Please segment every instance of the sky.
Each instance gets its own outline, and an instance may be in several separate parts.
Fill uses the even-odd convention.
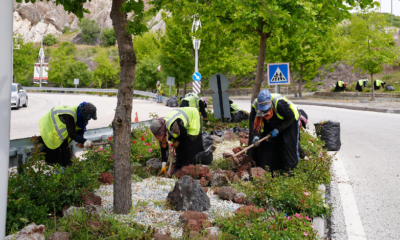
[[[400,16],[400,0],[380,0],[381,6],[381,12],[386,13],[390,13],[391,11],[391,1],[393,1],[393,14],[397,16]],[[378,2],[380,1],[378,0],[377,0]]]

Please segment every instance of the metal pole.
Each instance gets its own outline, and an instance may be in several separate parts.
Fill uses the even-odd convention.
[[[280,90],[280,85],[275,85],[275,92],[280,94],[281,93]]]
[[[11,111],[10,107],[11,97],[11,90],[13,66],[13,1],[4,1],[0,10],[0,17],[2,24],[0,24],[0,31],[3,35],[0,39],[0,52],[2,53],[0,56],[0,109],[2,110],[0,116],[0,160],[1,164],[0,173],[0,237],[2,240],[5,236],[6,219],[7,209],[8,176],[10,141],[10,121]]]
[[[44,57],[40,56],[40,70],[39,77],[40,89],[42,86],[42,79],[43,65]],[[43,33],[44,19],[43,17],[41,21],[42,25],[42,30],[41,47],[40,52],[43,53],[44,53],[43,48]]]
[[[391,0],[391,26],[393,26],[393,0]]]
[[[198,72],[198,49],[196,46],[195,53],[195,72]]]

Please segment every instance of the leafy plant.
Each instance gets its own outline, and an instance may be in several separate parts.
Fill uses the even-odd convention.
[[[113,28],[105,28],[102,30],[102,34],[101,38],[104,46],[112,46],[116,44],[116,36],[115,32]]]
[[[57,43],[58,41],[57,37],[51,33],[47,34],[43,39],[43,44],[46,45],[51,46]]]
[[[88,44],[93,44],[95,41],[97,37],[98,39],[100,32],[100,28],[95,20],[90,20],[87,18],[83,18],[78,24],[82,32],[81,31],[81,36],[84,42]]]

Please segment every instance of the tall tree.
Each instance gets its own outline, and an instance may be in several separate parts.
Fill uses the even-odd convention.
[[[108,57],[107,53],[105,49],[101,49],[98,53],[93,59],[93,61],[98,63],[97,67],[93,70],[94,81],[95,86],[101,88],[104,84],[106,88],[110,85],[115,83],[114,82],[118,79],[119,68],[108,59]]]
[[[293,27],[299,32],[304,30],[317,32],[318,31],[324,31],[327,25],[340,22],[349,15],[349,10],[357,3],[363,8],[373,3],[373,0],[323,0],[319,1],[307,0],[273,0],[269,1],[263,0],[254,1],[238,0],[227,1],[225,0],[201,0],[197,1],[187,0],[154,0],[155,6],[161,6],[170,12],[174,15],[183,15],[184,18],[189,19],[197,14],[202,19],[203,27],[208,24],[210,32],[215,29],[214,33],[218,35],[222,25],[225,31],[245,35],[257,36],[259,39],[259,49],[256,76],[253,86],[252,97],[252,102],[258,94],[260,90],[265,62],[267,40],[278,30]]]
[[[50,82],[57,83],[60,87],[64,87],[64,82],[68,79],[64,78],[64,77],[63,73],[65,69],[66,66],[70,64],[75,62],[73,54],[73,51],[71,51],[71,44],[67,42],[62,42],[58,48],[53,48],[51,52],[51,57],[49,61],[49,73],[48,71]]]
[[[144,16],[144,4],[143,0],[112,0],[112,9],[110,15],[117,38],[121,71],[120,74],[120,83],[118,89],[118,97],[115,117],[112,123],[114,136],[114,171],[115,175],[114,182],[114,211],[118,214],[125,214],[129,213],[132,205],[131,194],[130,153],[130,140],[132,107],[133,91],[135,76],[136,57],[132,42],[132,35],[138,35],[148,30],[143,20]],[[84,13],[89,13],[89,11],[83,7],[87,0],[55,0],[55,5],[63,5],[64,9],[70,13],[75,14],[78,18],[82,19]],[[134,12],[133,18],[129,21],[127,13]],[[34,2],[37,0],[25,0],[25,2]],[[17,0],[20,4],[23,0]]]
[[[25,78],[28,74],[33,72],[33,67],[38,55],[39,50],[34,48],[33,43],[24,43],[23,39],[18,39],[17,43],[20,47],[20,49],[14,49],[13,52],[13,82],[21,82],[21,80]]]
[[[89,71],[89,67],[83,62],[77,61],[66,66],[64,72],[62,73],[63,77],[66,81],[65,82],[65,86],[70,87],[75,87],[74,83],[74,79],[79,79],[79,85],[77,86],[86,86],[90,84],[92,80],[93,76],[93,72]]]
[[[370,74],[372,85],[374,82],[373,75],[382,72],[384,67],[383,64],[392,64],[395,62],[400,60],[399,55],[399,50],[394,41],[393,36],[393,32],[389,29],[389,25],[384,16],[375,11],[371,11],[371,9],[365,9],[367,10],[362,10],[352,16],[349,28],[349,34],[345,39],[346,59],[349,64],[353,65],[355,70],[360,70],[366,73]],[[372,87],[372,100],[375,100],[375,94],[374,87]]]

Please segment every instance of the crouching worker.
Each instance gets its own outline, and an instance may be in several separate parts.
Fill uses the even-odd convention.
[[[299,158],[298,145],[299,147],[299,125],[298,127],[299,114],[296,106],[280,94],[271,94],[266,88],[259,93],[258,98],[253,102],[250,115],[249,132],[249,138],[257,146],[246,153],[256,162],[257,166],[264,168],[268,166],[270,171],[281,170],[288,172],[298,164]],[[269,134],[271,135],[270,139],[259,143],[258,141]]]
[[[356,90],[360,92],[364,89],[362,88],[366,88],[367,86],[368,79],[361,79],[357,81]]]
[[[386,88],[385,87],[386,82],[379,80],[375,80],[374,83],[374,90],[379,90],[382,86],[382,88]]]
[[[343,81],[338,81],[336,84],[335,91],[338,92],[345,91],[346,89],[347,83],[346,83]]]
[[[170,112],[164,117],[153,120],[150,126],[150,129],[160,144],[162,159],[162,169],[160,173],[166,174],[168,153],[169,151],[169,146],[168,141],[170,141],[176,152],[176,161],[174,169],[169,174],[173,174],[182,167],[192,164],[195,160],[196,155],[203,150],[202,140],[200,128],[200,114],[196,108],[187,107],[175,109]]]
[[[208,119],[207,114],[205,109],[206,109],[208,101],[206,98],[201,98],[197,96],[199,95],[188,93],[190,94],[186,94],[185,98],[182,98],[181,101],[180,107],[193,107],[197,109],[201,114],[203,118],[204,121],[208,121]]]
[[[71,160],[72,154],[68,144],[72,140],[77,142],[81,148],[90,148],[94,145],[91,141],[87,140],[83,137],[87,124],[90,119],[97,120],[96,111],[96,107],[90,103],[83,102],[77,106],[70,106],[64,105],[56,106],[53,108],[42,117],[39,122],[40,133],[45,146],[44,153],[45,151],[45,160],[49,165],[58,164],[64,167],[72,164]]]

